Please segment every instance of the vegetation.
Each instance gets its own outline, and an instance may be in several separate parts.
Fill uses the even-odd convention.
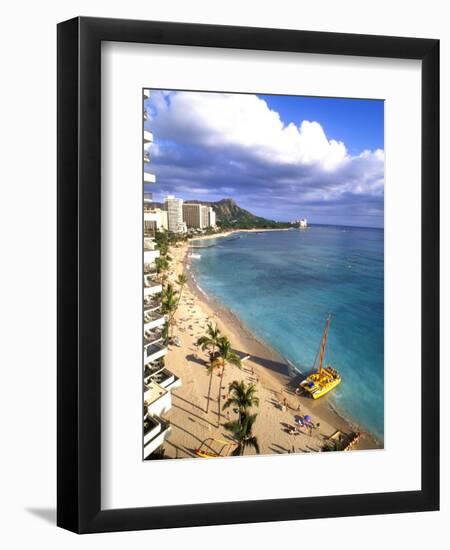
[[[255,215],[248,211],[239,207],[233,199],[221,199],[223,200],[211,204],[216,213],[218,226],[223,229],[251,229],[255,228],[260,229],[266,229],[270,228],[274,229],[287,228],[291,226],[289,223],[279,222],[273,220],[269,220]]]
[[[210,321],[207,325],[207,330],[205,335],[197,339],[196,345],[200,347],[204,351],[208,352],[210,364],[216,363],[217,357],[217,349],[222,335],[217,325],[213,325]]]
[[[178,299],[177,308],[181,300],[183,289],[185,285],[187,282],[187,278],[185,274],[183,273],[181,274],[179,274],[177,278],[176,283],[179,287]]]
[[[290,223],[271,220],[255,215],[248,211],[238,206],[236,202],[231,198],[227,198],[219,201],[213,202],[193,200],[186,201],[186,202],[203,204],[212,207],[216,214],[217,224],[221,229],[278,229],[291,227]],[[165,232],[156,232],[155,240],[172,244],[178,241],[187,239],[185,235],[176,234]],[[205,231],[206,235],[214,232],[214,228],[208,227]],[[164,207],[159,203],[154,203],[156,207]]]
[[[202,350],[208,352],[209,358],[208,373],[210,376],[208,391],[206,412],[209,412],[209,407],[212,379],[212,375],[216,368],[221,367],[218,397],[218,424],[220,423],[221,395],[224,370],[227,363],[241,367],[241,361],[239,356],[232,350],[230,341],[227,337],[222,335],[218,327],[208,322],[206,334],[198,339],[196,343]]]
[[[165,230],[163,231],[158,231],[155,233],[154,240],[156,244],[156,248],[159,250],[161,255],[166,255],[168,251],[170,246],[182,242],[186,241],[186,235],[170,232]]]
[[[233,405],[238,411],[239,417],[239,421],[241,421],[251,407],[255,407],[259,406],[259,399],[256,394],[257,390],[256,386],[253,384],[246,385],[244,381],[239,382],[235,380],[229,386],[229,396],[222,409],[226,409]]]
[[[163,289],[161,296],[161,309],[162,313],[168,315],[168,331],[170,331],[170,326],[173,325],[174,317],[176,311],[178,307],[179,302],[178,291],[176,291],[171,283],[168,283]],[[170,333],[167,335],[170,337]]]
[[[232,451],[232,455],[237,456],[243,456],[245,452],[246,448],[254,448],[257,454],[260,454],[260,450],[257,438],[253,434],[253,428],[257,415],[255,414],[250,415],[245,413],[239,420],[224,424],[225,429],[230,432],[237,445],[235,449]]]
[[[198,339],[196,343],[203,351],[208,351],[209,357],[208,373],[210,376],[207,399],[206,414],[209,410],[210,394],[211,392],[212,376],[215,369],[218,365],[217,356],[216,354],[219,342],[222,337],[221,333],[217,326],[209,322],[207,326],[207,330],[206,334]]]
[[[169,323],[170,322],[166,321],[163,326],[162,333],[161,333],[164,345],[165,346],[167,347],[169,344],[169,339],[170,341],[169,334]]]
[[[167,257],[168,256],[161,256],[155,259],[156,274],[161,275],[169,269],[169,261]]]
[[[221,370],[219,386],[218,401],[218,424],[220,424],[221,397],[223,377],[226,364],[231,364],[241,368],[241,359],[236,353],[232,351],[231,344],[229,340],[225,335],[219,341],[217,349],[217,358],[221,365]]]

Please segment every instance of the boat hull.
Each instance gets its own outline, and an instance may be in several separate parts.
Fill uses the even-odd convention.
[[[318,399],[324,396],[341,383],[341,378],[335,370],[328,367],[321,372],[314,373],[301,382],[300,387],[304,390],[314,399]]]
[[[322,387],[313,394],[311,394],[312,398],[314,399],[318,399],[322,397],[328,393],[338,385],[340,384],[341,380],[342,379],[338,379],[334,381],[326,385],[326,386]]]

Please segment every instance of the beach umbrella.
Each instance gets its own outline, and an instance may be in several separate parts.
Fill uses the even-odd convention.
[[[307,422],[311,422],[312,418],[311,420],[311,416],[307,415],[304,417],[304,420]]]

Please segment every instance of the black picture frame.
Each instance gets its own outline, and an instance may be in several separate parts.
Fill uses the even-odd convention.
[[[439,44],[439,40],[256,28],[78,17],[58,24],[58,128],[58,247],[58,394],[57,525],[78,533],[86,533],[315,518],[439,510]],[[421,401],[421,491],[415,491],[216,503],[105,510],[101,510],[101,378],[100,359],[101,321],[100,220],[101,202],[100,181],[101,151],[100,146],[101,108],[100,74],[101,68],[100,53],[102,41],[146,43],[391,58],[417,59],[422,61],[422,175],[422,250],[421,343],[422,354]]]

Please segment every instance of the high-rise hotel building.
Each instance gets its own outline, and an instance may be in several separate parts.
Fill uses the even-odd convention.
[[[204,229],[210,226],[214,228],[216,224],[215,213],[211,207],[197,203],[183,203],[183,219],[188,228]]]
[[[172,195],[170,195],[165,198],[164,204],[164,208],[167,212],[168,224],[168,231],[176,233],[186,233],[186,224],[183,219],[183,199],[177,198]]]
[[[143,308],[143,345],[144,383],[143,398],[144,402],[143,431],[143,458],[147,458],[163,445],[171,430],[170,423],[163,418],[163,414],[171,408],[171,391],[181,385],[181,380],[166,368],[164,359],[167,353],[163,335],[164,327],[168,320],[166,315],[161,311],[161,302],[159,297],[164,288],[158,279],[156,261],[160,255],[153,238],[149,235],[154,235],[154,229],[158,229],[158,224],[163,225],[166,213],[148,212],[151,201],[151,193],[144,191],[144,239]],[[152,133],[144,129],[143,184],[156,183],[156,177],[147,170],[148,164],[151,160],[150,149],[153,139]],[[150,96],[150,90],[143,90],[144,128],[148,120],[146,104]]]
[[[209,207],[208,212],[208,226],[215,228],[216,226],[216,214],[212,207]]]

